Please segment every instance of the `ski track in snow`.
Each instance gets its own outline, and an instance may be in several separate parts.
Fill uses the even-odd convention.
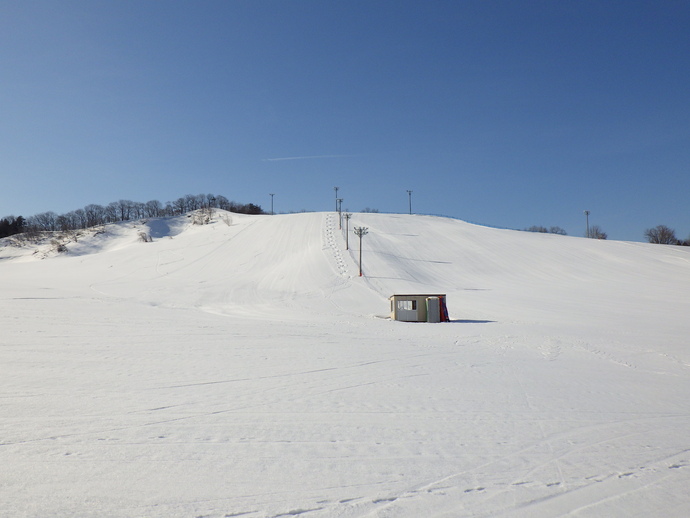
[[[690,514],[689,371],[690,257],[686,249],[487,229],[443,218],[355,213],[349,226],[368,226],[362,249],[365,277],[358,277],[358,242],[351,238],[349,252],[335,213],[276,216],[230,216],[199,227],[182,218],[122,224],[69,244],[65,256],[12,249],[0,263],[0,410],[0,515],[18,517],[342,517],[421,517],[686,516]],[[388,321],[389,294],[411,292],[448,293],[450,324],[413,324]],[[154,237],[152,244],[137,241],[142,230]]]

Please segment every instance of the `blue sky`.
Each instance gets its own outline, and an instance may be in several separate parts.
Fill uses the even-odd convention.
[[[408,212],[407,190],[411,190],[413,212],[441,214],[498,227],[560,226],[573,236],[585,232],[584,210],[613,239],[642,241],[644,229],[665,223],[681,238],[690,236],[690,4],[686,1],[404,1],[262,1],[74,1],[0,0],[0,216],[67,212],[91,203],[106,204],[120,199],[169,201],[186,194],[213,193],[269,209],[273,192],[276,212],[334,209],[334,185],[350,211],[374,208],[384,212]]]

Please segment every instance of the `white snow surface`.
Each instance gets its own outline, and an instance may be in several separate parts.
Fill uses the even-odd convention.
[[[690,248],[597,240],[486,228],[451,219],[410,215],[354,214],[349,225],[369,227],[363,239],[363,278],[358,275],[359,241],[351,232],[348,251],[335,213],[253,216],[219,213],[210,224],[200,226],[183,217],[108,225],[103,233],[82,235],[62,254],[0,245],[0,517],[187,517],[191,518],[368,517],[688,517],[690,509]],[[390,321],[388,297],[395,293],[446,293],[451,322],[435,324]],[[150,235],[154,242],[140,241],[141,232]]]

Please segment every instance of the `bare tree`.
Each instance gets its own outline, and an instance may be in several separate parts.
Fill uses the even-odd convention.
[[[158,217],[162,215],[163,209],[161,202],[157,200],[150,200],[143,205],[145,205],[144,209],[145,217]]]
[[[674,245],[679,243],[674,230],[664,225],[658,225],[657,227],[646,229],[644,233],[645,238],[647,239],[649,243],[660,244],[672,244]]]
[[[597,225],[594,225],[590,227],[589,233],[589,237],[593,239],[606,240],[608,236],[607,235],[601,228],[601,227]]]
[[[72,229],[68,215],[69,214],[61,214],[63,215],[59,215],[56,219],[56,225],[57,229],[64,232]]]
[[[56,225],[57,213],[50,211],[42,213],[29,217],[28,222],[28,227],[35,231],[51,231],[56,230]]]
[[[187,213],[189,211],[196,210],[202,207],[205,199],[204,195],[197,195],[187,194],[185,197],[186,209]]]
[[[102,224],[105,222],[105,209],[100,205],[94,204],[90,204],[84,207],[85,219],[85,227],[87,228]]]
[[[546,227],[539,225],[534,225],[525,229],[525,231],[539,233],[549,233],[561,235],[567,235],[567,232],[563,228],[556,226],[552,226],[547,229]]]
[[[78,229],[79,221],[74,211],[70,211],[70,212],[60,215],[56,219],[56,225],[57,229],[63,232]]]
[[[119,217],[120,221],[126,221],[131,218],[131,214],[133,202],[130,200],[119,200],[117,203],[119,213]]]
[[[85,211],[82,209],[77,209],[73,212],[75,219],[75,225],[74,229],[80,229],[87,228],[87,217]]]
[[[220,195],[216,196],[216,207],[220,209],[227,210],[229,210],[230,204],[229,200],[224,196]]]
[[[141,202],[132,202],[132,219],[141,219],[146,217],[146,205]]]
[[[173,208],[174,210],[174,214],[180,215],[184,214],[187,210],[187,205],[184,197],[180,197],[172,203]]]
[[[105,218],[106,222],[111,223],[117,222],[119,219],[119,204],[116,202],[110,202],[105,208]]]
[[[217,208],[217,201],[216,196],[211,193],[207,193],[209,194],[199,195],[202,199],[202,206],[205,208]]]

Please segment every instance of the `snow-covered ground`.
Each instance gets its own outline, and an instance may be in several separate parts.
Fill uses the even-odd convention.
[[[594,240],[484,228],[449,219],[406,215],[354,214],[349,226],[367,226],[363,249],[364,278],[357,275],[358,241],[352,234],[348,252],[335,213],[252,216],[223,213],[206,226],[192,225],[187,217],[108,225],[102,233],[81,235],[62,255],[51,252],[51,245],[28,249],[0,248],[0,516],[15,517],[465,517],[690,517],[690,248]],[[404,292],[446,293],[451,322],[434,325],[390,321],[388,296]]]

